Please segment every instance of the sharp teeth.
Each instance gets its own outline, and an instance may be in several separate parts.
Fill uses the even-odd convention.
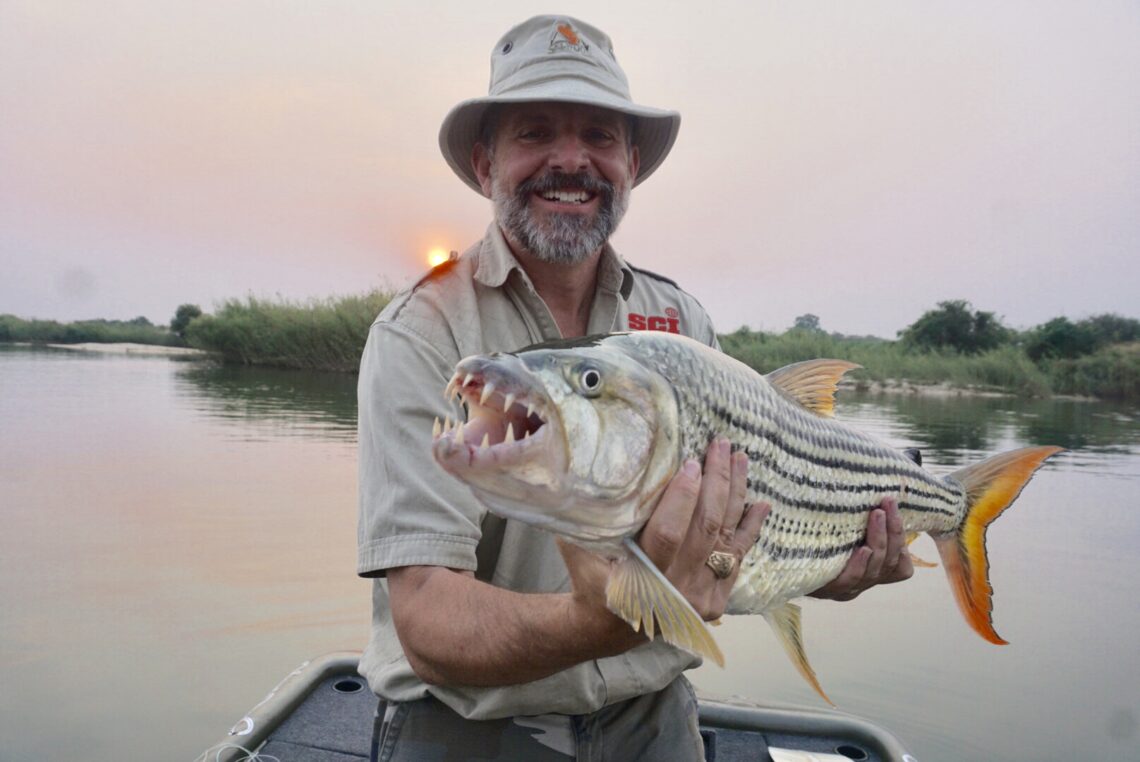
[[[463,387],[467,386],[473,378],[473,374],[469,372],[466,375],[462,384]]]
[[[535,408],[534,403],[528,403],[527,410],[527,418],[534,414]]]
[[[513,428],[513,424],[508,423],[506,429],[506,433],[504,439],[504,443],[511,443],[515,441],[515,437]]]
[[[454,441],[457,445],[463,445],[464,443],[463,432],[464,434],[464,425],[462,422],[458,422],[455,430]]]
[[[492,395],[495,389],[495,384],[492,382],[487,382],[484,386],[480,398],[480,405],[485,404],[486,400]]]
[[[505,397],[503,408],[503,412],[507,413],[513,404],[516,398],[516,395],[512,393],[508,393]]]
[[[439,438],[442,432],[442,428],[441,423],[438,417],[434,418],[432,437],[435,439]]]
[[[530,437],[530,433],[529,429],[525,430],[524,429],[524,434],[523,438],[524,440]]]
[[[485,434],[480,446],[481,450],[482,449],[488,448],[490,444],[489,437],[489,432],[485,433]]]
[[[449,414],[448,416],[445,416],[444,426],[443,431],[445,434],[451,432],[452,428],[452,425]]]
[[[456,379],[454,376],[449,382],[445,390],[443,395],[445,400],[450,400],[452,396],[456,395]]]

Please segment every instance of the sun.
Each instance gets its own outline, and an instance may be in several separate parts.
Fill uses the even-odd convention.
[[[435,247],[429,251],[427,258],[429,266],[433,268],[438,266],[448,261],[450,257],[449,251],[441,247]]]

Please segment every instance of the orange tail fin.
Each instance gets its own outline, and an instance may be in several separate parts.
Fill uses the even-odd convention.
[[[992,588],[988,580],[989,566],[985,544],[986,529],[1018,496],[1033,474],[1046,459],[1062,451],[1060,447],[1033,447],[1003,453],[954,472],[947,477],[965,487],[967,502],[966,516],[956,533],[948,533],[934,538],[960,609],[971,627],[986,640],[995,644],[1007,643],[995,633],[992,623]]]

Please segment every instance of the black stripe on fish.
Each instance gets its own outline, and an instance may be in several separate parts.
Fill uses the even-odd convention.
[[[748,489],[780,505],[827,514],[851,514],[868,512],[880,506],[879,499],[865,505],[845,506],[824,505],[815,500],[790,497],[783,495],[769,485],[749,479]],[[957,512],[951,509],[934,506],[926,506],[904,499],[899,502],[899,510],[908,510],[918,513],[935,513],[950,516],[956,516]],[[880,487],[870,491],[881,492],[885,489]]]
[[[772,472],[777,476],[793,484],[810,488],[843,492],[855,492],[880,491],[884,489],[884,485],[866,482],[853,484],[839,483],[827,483],[810,478],[807,474],[790,472],[771,459],[765,459],[761,453],[751,449],[744,450],[751,463],[763,463],[764,468]],[[956,501],[948,495],[930,492],[909,486],[906,490],[907,495],[944,503],[952,508],[956,506]],[[911,472],[901,471],[898,473],[884,474],[890,476],[911,476]],[[751,478],[748,484],[751,488]]]

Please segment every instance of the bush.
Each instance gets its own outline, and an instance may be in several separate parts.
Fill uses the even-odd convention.
[[[204,315],[192,321],[186,329],[186,337],[191,346],[220,353],[226,362],[356,372],[371,323],[392,297],[390,292],[375,290],[367,294],[297,303],[280,300],[274,301],[249,297],[245,300],[228,300],[212,315]]]
[[[964,300],[938,302],[938,309],[926,312],[915,322],[899,333],[905,346],[928,350],[942,350],[949,349],[965,354],[973,354],[994,349],[1010,341],[1011,334],[991,312],[971,311],[971,304]]]

